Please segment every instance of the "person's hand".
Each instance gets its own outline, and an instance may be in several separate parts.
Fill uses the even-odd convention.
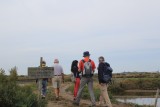
[[[49,78],[48,81],[50,83],[52,83],[52,78]]]
[[[38,79],[36,79],[36,85],[38,83]]]

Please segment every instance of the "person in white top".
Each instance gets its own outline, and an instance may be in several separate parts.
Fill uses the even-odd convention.
[[[55,96],[56,94],[56,100],[60,99],[59,98],[60,90],[61,81],[64,82],[64,76],[63,69],[61,65],[59,65],[59,60],[57,59],[54,60],[54,66],[53,64],[54,70],[54,78],[52,78],[52,80]]]

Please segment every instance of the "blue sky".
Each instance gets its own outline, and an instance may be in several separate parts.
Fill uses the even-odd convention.
[[[38,66],[41,55],[47,63],[48,66],[52,66],[55,58],[59,59],[65,73],[69,74],[71,62],[75,59],[79,60],[83,58],[83,52],[87,50],[91,52],[91,59],[95,60],[96,66],[98,63],[98,57],[102,55],[106,58],[106,61],[110,63],[115,72],[132,71],[156,71],[160,69],[160,19],[159,10],[160,12],[160,0],[116,0],[112,1],[106,0],[83,0],[79,1],[71,0],[23,0],[0,0],[0,51],[0,68],[6,69],[6,74],[9,74],[9,69],[17,65],[18,69],[18,74],[27,74],[27,67]]]

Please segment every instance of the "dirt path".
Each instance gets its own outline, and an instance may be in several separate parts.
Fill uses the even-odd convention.
[[[72,105],[73,97],[72,93],[64,91],[70,86],[71,83],[64,83],[66,84],[62,84],[60,98],[58,101],[54,100],[55,101],[50,101],[48,102],[48,106],[46,107],[74,107],[76,106]],[[81,101],[82,103],[80,107],[88,107],[88,101],[83,100]]]
[[[76,106],[72,105],[73,99],[73,94],[69,92],[64,91],[72,84],[70,83],[64,83],[66,84],[62,84],[61,92],[60,96],[61,96],[59,100],[58,101],[54,100],[53,101],[49,101],[47,107],[74,107]],[[82,99],[80,103],[80,107],[90,107],[88,106],[92,103],[88,100],[84,100]],[[130,106],[123,104],[113,104],[113,107],[132,107],[134,106]],[[95,105],[98,105],[98,101],[97,104]]]

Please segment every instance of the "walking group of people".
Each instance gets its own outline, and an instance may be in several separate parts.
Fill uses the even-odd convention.
[[[90,106],[94,107],[96,106],[96,102],[93,89],[93,75],[95,71],[96,67],[94,61],[90,59],[90,53],[87,51],[83,53],[83,55],[84,59],[80,60],[79,64],[77,60],[74,60],[72,63],[71,70],[75,77],[74,95],[74,99],[73,104],[77,106],[79,106],[80,101],[83,90],[86,85],[88,86],[88,90],[90,94],[91,100],[92,105]],[[103,56],[102,56],[98,58],[99,62],[99,64],[97,68],[98,70],[98,79],[99,81],[101,94],[100,95],[100,105],[103,106],[108,107],[112,107],[112,105],[108,95],[107,89],[108,85],[111,80],[112,74],[112,68],[111,68],[109,63],[105,62],[105,60]],[[80,75],[81,72],[81,77]],[[108,76],[110,77],[107,77]]]
[[[84,87],[85,87],[87,84],[90,95],[92,105],[90,106],[94,107],[96,106],[96,102],[93,89],[93,77],[96,67],[96,66],[93,60],[90,59],[90,53],[87,51],[86,50],[83,54],[83,56],[84,58],[78,62],[79,61],[75,60],[72,62],[71,69],[71,73],[72,71],[73,75],[75,78],[74,86],[74,90],[73,95],[74,93],[73,103],[75,106],[79,106],[80,101]],[[97,68],[98,70],[98,76],[100,91],[101,91],[100,98],[100,105],[103,106],[108,107],[112,107],[111,101],[110,101],[107,90],[108,84],[111,80],[112,74],[112,69],[109,64],[110,63],[105,62],[105,60],[103,56],[102,56],[97,60],[99,60],[99,64]],[[64,82],[64,76],[63,69],[60,64],[59,66],[59,61],[60,60],[56,59],[54,61],[54,78],[52,78],[52,82],[54,90],[55,95],[57,100],[59,99],[60,90],[60,86],[61,82]],[[46,78],[42,80],[42,98],[45,98],[46,94],[47,84],[47,80]],[[46,64],[47,63],[43,62],[45,64],[41,67],[46,66]]]

